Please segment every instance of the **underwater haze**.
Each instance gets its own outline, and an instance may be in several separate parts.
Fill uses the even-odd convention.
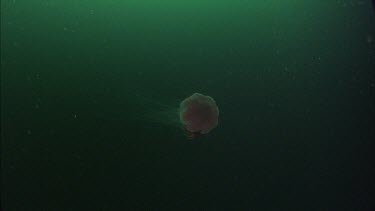
[[[289,0],[200,0],[105,0],[1,0],[1,211],[104,210],[287,210],[319,211],[326,210],[370,211],[375,209],[374,128],[375,76],[375,21],[374,8],[370,0],[321,0],[311,1]],[[191,140],[186,136],[178,114],[181,101],[195,93],[212,96],[220,110],[219,123],[215,129]]]

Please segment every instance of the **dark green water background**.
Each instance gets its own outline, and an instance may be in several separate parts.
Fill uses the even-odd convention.
[[[2,166],[1,205],[3,211],[44,210],[301,210],[374,210],[374,163],[372,159],[374,132],[374,71],[375,19],[371,1],[324,0],[319,1],[275,0],[191,1],[153,0],[144,1],[106,0],[1,0],[1,158]],[[212,96],[220,107],[220,125],[208,135],[195,140],[187,140],[178,126],[162,115],[171,108],[177,109],[180,101],[197,91]]]

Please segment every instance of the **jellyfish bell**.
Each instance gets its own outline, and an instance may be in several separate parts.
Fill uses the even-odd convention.
[[[213,98],[199,93],[194,93],[194,94],[182,101],[180,105],[180,120],[184,128],[187,137],[191,139],[195,138],[208,133],[218,125],[219,110]]]

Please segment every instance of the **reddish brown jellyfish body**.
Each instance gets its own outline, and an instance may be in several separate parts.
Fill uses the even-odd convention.
[[[219,110],[213,98],[199,93],[194,93],[194,94],[182,101],[180,105],[180,120],[184,127],[185,132],[188,138],[192,139],[207,133],[209,132],[218,125]]]

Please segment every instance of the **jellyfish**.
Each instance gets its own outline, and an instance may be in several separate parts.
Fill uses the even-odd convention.
[[[195,93],[181,102],[179,112],[180,120],[182,124],[185,131],[187,137],[191,139],[198,137],[209,132],[213,129],[218,125],[219,110],[213,98],[199,93]]]
[[[161,103],[159,98],[158,102],[147,100],[142,99],[140,100],[145,108],[142,119],[150,122],[168,126],[172,126],[176,128],[181,128],[188,139],[193,139],[204,135],[208,133],[218,125],[219,110],[213,98],[199,93],[195,93],[188,97],[181,102],[179,107],[170,105],[178,105],[178,103]]]

